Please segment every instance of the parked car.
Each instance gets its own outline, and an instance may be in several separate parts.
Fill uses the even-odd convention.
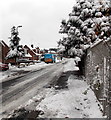
[[[4,71],[9,69],[9,68],[8,64],[5,64],[0,62],[0,71]]]

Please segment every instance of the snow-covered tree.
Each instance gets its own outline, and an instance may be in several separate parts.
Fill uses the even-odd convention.
[[[19,32],[18,34],[18,27],[22,27],[20,26],[17,27],[17,29],[14,25],[11,29],[11,33],[10,42],[9,48],[10,46],[10,51],[8,53],[6,57],[6,59],[15,58],[22,57],[24,55],[24,51],[23,50],[22,45],[19,45],[20,38],[18,36]]]
[[[58,43],[60,44],[58,45],[62,45],[66,48],[65,49],[66,54],[71,55],[76,55],[80,57],[84,53],[85,49],[96,42],[100,40],[106,40],[110,38],[111,36],[111,30],[109,18],[111,17],[111,8],[110,1],[106,0],[77,0],[77,3],[73,6],[73,10],[72,11],[69,15],[69,19],[66,21],[67,20],[62,20],[59,33],[62,33],[67,35],[67,37],[63,37]]]

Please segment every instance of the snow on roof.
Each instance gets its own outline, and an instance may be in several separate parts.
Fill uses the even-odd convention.
[[[4,46],[5,46],[4,42],[2,41],[4,40],[0,40],[0,43]]]
[[[34,54],[38,56],[43,55],[38,53],[37,53],[32,50],[31,50]]]
[[[36,54],[32,49],[31,51],[36,55]]]
[[[104,40],[98,39],[98,40],[94,42],[96,43],[94,43],[89,47],[92,48],[102,42]]]
[[[36,54],[29,46],[25,45],[24,48],[28,48],[32,53],[33,51],[33,54]]]
[[[33,57],[28,53],[27,55],[26,53],[24,57]]]
[[[39,56],[43,54],[36,53],[35,54]]]

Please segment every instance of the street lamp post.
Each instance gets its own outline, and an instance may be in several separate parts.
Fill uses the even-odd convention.
[[[18,34],[18,28],[23,27],[21,26],[17,26],[16,31]]]

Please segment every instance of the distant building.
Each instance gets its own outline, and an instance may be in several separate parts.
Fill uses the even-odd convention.
[[[33,49],[29,48],[26,44],[24,47],[25,54],[24,58],[27,58],[31,60],[39,60],[40,54],[37,52],[39,51],[38,48]]]
[[[40,50],[40,48],[39,47],[35,48],[32,48],[32,49],[26,45],[22,48],[24,49],[24,54],[25,52],[24,57],[20,58],[21,59],[37,60],[40,60],[42,55],[43,54],[48,51],[44,51]],[[5,63],[9,64],[7,63],[16,64],[16,62],[15,58],[7,59],[6,60],[7,53],[8,53],[10,48],[9,47],[2,39],[0,42],[0,62]]]

